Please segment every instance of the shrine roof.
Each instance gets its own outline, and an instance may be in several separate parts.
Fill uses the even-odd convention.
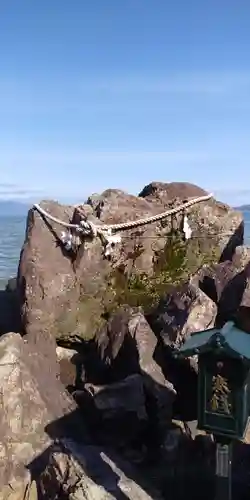
[[[221,328],[214,328],[207,330],[195,332],[191,335],[181,347],[177,353],[177,356],[186,357],[195,355],[210,351],[219,350],[223,350],[233,357],[242,357],[250,361],[250,334],[236,327],[233,322],[228,322]]]

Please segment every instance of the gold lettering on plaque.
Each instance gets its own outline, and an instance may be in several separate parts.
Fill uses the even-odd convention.
[[[228,380],[220,374],[216,374],[212,379],[212,394],[210,402],[210,407],[213,412],[223,413],[229,415],[231,414],[232,406],[230,401],[230,397],[231,391],[228,385]]]

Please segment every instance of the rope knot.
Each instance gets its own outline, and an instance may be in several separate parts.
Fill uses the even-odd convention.
[[[79,229],[77,229],[85,235],[88,236],[96,237],[97,235],[98,234],[96,225],[93,222],[85,220],[81,220],[80,222]]]

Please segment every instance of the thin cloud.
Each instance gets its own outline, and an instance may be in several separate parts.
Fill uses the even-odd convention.
[[[34,196],[26,194],[25,196],[10,194],[6,195],[0,195],[0,201],[17,201],[25,203],[34,203],[38,198],[37,196],[33,195]],[[39,196],[39,200],[40,199],[44,198],[44,196]]]
[[[4,190],[0,188],[0,196],[13,196],[24,197],[29,196],[33,194],[34,195],[41,194],[41,191],[34,190],[20,189],[17,188],[12,190]]]
[[[39,197],[43,195],[43,191],[34,188],[24,187],[20,185],[9,182],[4,182],[6,183],[0,183],[0,199],[3,200],[9,200],[13,199],[24,200],[28,200],[31,198],[35,198]]]
[[[17,184],[16,184],[9,182],[4,182],[0,183],[0,189],[4,190],[5,189],[15,189],[17,188]]]

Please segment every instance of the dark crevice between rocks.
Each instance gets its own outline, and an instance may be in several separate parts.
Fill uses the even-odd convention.
[[[220,275],[216,276],[216,270],[214,276],[205,276],[200,280],[199,285],[203,292],[217,304],[217,313],[215,321],[215,326],[220,328],[228,321],[235,321],[239,327],[240,325],[240,319],[241,315],[244,316],[244,323],[246,326],[246,319],[248,315],[250,320],[250,312],[249,307],[245,307],[241,305],[248,283],[250,275],[250,264],[249,262],[241,272],[239,272],[226,282],[224,286],[220,282]],[[228,277],[232,273],[230,261],[228,264]],[[249,329],[249,323],[247,328]],[[226,265],[225,261],[224,265]]]
[[[216,304],[218,304],[218,296],[215,281],[212,277],[208,276],[206,276],[201,280],[199,282],[199,286],[203,293],[204,293]]]
[[[0,335],[10,332],[14,332],[19,333],[22,331],[21,319],[20,308],[19,297],[16,285],[16,278],[11,278],[8,283],[5,290],[0,290]]]
[[[132,413],[130,421],[129,412],[125,412],[124,417],[115,418],[115,425],[112,421],[103,421],[101,414],[96,410],[93,399],[85,389],[84,386],[86,382],[96,385],[103,386],[119,382],[134,374],[140,374],[145,380],[146,374],[142,373],[140,367],[138,353],[135,340],[129,335],[125,335],[124,340],[115,358],[109,363],[109,355],[108,350],[102,354],[93,340],[81,346],[82,360],[82,368],[84,372],[84,376],[80,375],[80,381],[73,386],[68,388],[77,403],[82,410],[84,418],[94,440],[102,444],[107,442],[112,443],[112,446],[119,446],[119,442],[123,442],[126,436],[130,434],[133,428],[134,441],[133,445],[138,446],[143,444],[150,449],[150,455],[159,453],[159,448],[162,437],[160,424],[157,420],[157,411],[155,398],[149,393],[144,383],[144,394],[149,420],[147,425],[137,428],[136,423],[137,421]]]
[[[128,376],[134,373],[140,374],[145,380],[148,376],[140,370],[138,355],[135,342],[131,336],[127,335],[116,357],[110,365],[106,364],[107,357],[102,358],[97,346],[93,341],[82,345],[82,362],[84,373],[84,381],[82,377],[77,391],[74,387],[68,388],[82,411],[83,418],[94,442],[99,445],[113,446],[121,454],[120,443],[127,439],[129,440],[126,446],[138,451],[144,446],[147,450],[147,460],[153,465],[159,462],[161,454],[161,447],[167,428],[167,420],[164,425],[159,421],[155,398],[147,389],[144,383],[144,390],[145,402],[148,419],[147,424],[139,427],[134,415],[128,413],[114,420],[103,420],[102,414],[98,412],[91,396],[83,387],[86,381],[102,386],[123,380]],[[173,418],[186,421],[196,419],[196,382],[197,376],[184,361],[178,363],[173,358],[168,350],[158,343],[154,359],[161,366],[167,379],[173,382],[178,394],[173,410]],[[133,432],[131,437],[131,428]]]
[[[241,222],[241,223],[235,231],[233,235],[229,238],[229,240],[222,253],[219,261],[220,263],[225,261],[232,260],[236,248],[244,244],[244,221]]]
[[[249,263],[245,269],[230,280],[228,284],[224,288],[218,302],[218,312],[216,318],[215,325],[220,328],[225,324],[225,322],[230,320],[234,321],[238,316],[239,310],[243,297],[245,291],[248,283],[249,269]]]
[[[176,398],[173,404],[173,418],[182,421],[191,421],[197,419],[197,372],[193,366],[191,365],[189,360],[178,360],[174,358],[172,348],[165,345],[159,337],[154,355],[154,359],[161,368],[166,379],[173,384],[176,390],[177,394]]]
[[[200,278],[198,283],[200,288],[218,307],[221,311],[223,303],[225,303],[233,297],[237,304],[239,304],[247,284],[248,266],[246,266],[245,270],[235,277],[233,277],[225,287],[221,295],[218,288],[221,288],[220,280],[221,280],[219,267],[216,274],[216,268],[213,268],[212,275],[210,275],[210,270],[208,270],[208,274],[206,276],[206,268],[203,276]],[[244,223],[243,220],[230,238],[221,255],[218,263],[213,263],[218,266],[220,265],[226,270],[224,274],[230,276],[234,271],[234,267],[232,261],[234,255],[237,247],[243,245],[244,241]],[[218,313],[220,317],[220,310]]]

